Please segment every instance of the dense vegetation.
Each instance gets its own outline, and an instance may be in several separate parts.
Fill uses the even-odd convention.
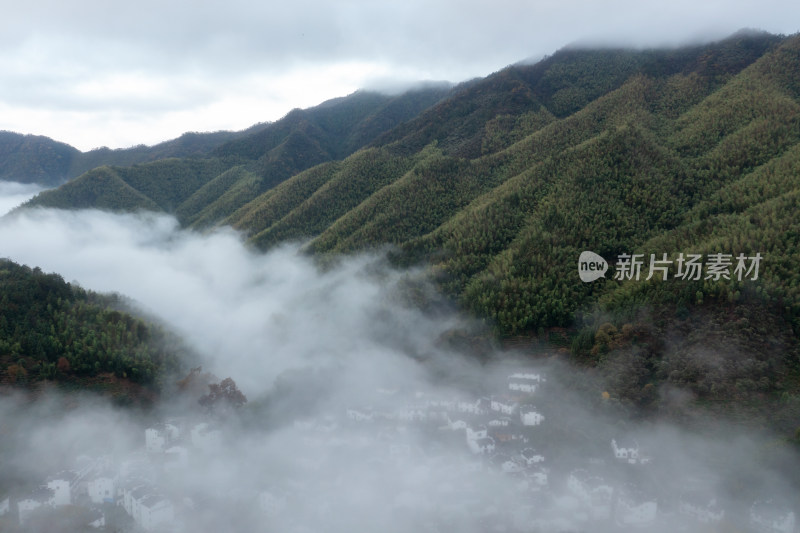
[[[81,152],[75,148],[42,136],[24,135],[0,130],[0,181],[10,181],[24,183],[35,183],[45,186],[57,186],[72,178],[77,177],[94,168],[106,165],[132,165],[166,158],[207,157],[211,151],[222,143],[265,127],[265,125],[257,125],[243,132],[187,133],[176,139],[150,147],[142,145],[130,148],[113,150],[106,147],[98,148],[85,152]]]
[[[162,160],[132,167],[103,167],[32,201],[31,205],[160,210],[175,213],[184,225],[229,224],[249,234],[252,244],[265,249],[287,239],[306,240],[309,252],[333,256],[391,244],[397,264],[426,264],[446,294],[481,318],[502,338],[545,338],[608,375],[607,396],[647,408],[668,408],[663,396],[674,385],[709,405],[722,398],[773,410],[783,429],[790,429],[800,414],[798,337],[800,330],[800,117],[800,39],[744,31],[716,43],[672,50],[564,49],[535,64],[514,65],[481,79],[433,95],[423,92],[387,103],[366,93],[307,111],[294,111],[272,127],[256,131],[214,149],[211,158]],[[645,280],[651,254],[675,260],[680,253],[762,255],[759,278],[678,280],[674,262],[667,281]],[[602,255],[613,267],[606,279],[584,284],[577,276],[578,255],[586,249]],[[622,253],[645,257],[642,280],[611,279]]]
[[[287,238],[312,238],[309,249],[319,253],[344,253],[389,243],[399,246],[398,259],[403,262],[426,261],[433,265],[445,290],[491,323],[501,335],[528,334],[544,327],[572,325],[582,310],[602,297],[614,303],[631,289],[612,281],[583,285],[576,276],[577,257],[582,250],[592,250],[612,261],[623,252],[676,253],[690,248],[705,253],[768,253],[758,290],[780,292],[787,320],[800,332],[795,268],[791,267],[798,247],[790,208],[797,190],[796,170],[800,127],[796,83],[786,62],[796,62],[798,39],[746,33],[708,47],[659,52],[565,50],[534,66],[514,66],[463,88],[460,92],[376,141],[374,148],[356,153],[340,163],[315,167],[273,187],[225,221],[251,234],[253,242],[264,248]],[[697,292],[722,290],[711,287],[679,288],[671,283],[675,293],[658,296],[684,305],[697,302]],[[740,290],[739,283],[727,283],[723,296]],[[752,217],[776,222],[752,227]]]
[[[180,371],[182,362],[178,356],[185,352],[176,340],[154,324],[125,312],[120,297],[95,294],[68,283],[56,274],[47,274],[38,269],[20,265],[7,260],[0,260],[0,383],[29,387],[46,380],[58,382],[67,387],[78,384],[83,388],[107,389],[124,381],[157,390],[161,380]]]
[[[80,151],[70,146],[44,137],[30,135],[26,136],[6,131],[0,131],[0,180],[24,183],[35,183],[52,186],[60,184],[67,178],[70,164]]]
[[[152,209],[154,203],[167,211],[182,214],[184,223],[209,224],[217,222],[258,195],[297,173],[320,163],[343,158],[367,144],[380,135],[445,97],[452,90],[447,84],[434,84],[394,96],[362,91],[304,110],[296,109],[277,122],[259,124],[240,132],[186,133],[179,138],[150,147],[144,146],[114,150],[102,148],[83,153],[67,145],[42,137],[0,132],[0,180],[57,185],[70,178],[81,177],[81,182],[63,197],[58,191],[44,196],[43,204],[74,207],[94,198],[108,199],[110,203],[104,207],[121,210]],[[106,194],[107,174],[97,175],[90,171],[107,166],[133,189],[114,202],[114,194]],[[197,192],[185,206],[174,204],[172,196],[188,192],[181,203]],[[231,181],[230,173],[224,178],[220,175],[234,168],[237,176],[246,171],[245,179]],[[204,174],[205,168],[215,168],[213,175]]]

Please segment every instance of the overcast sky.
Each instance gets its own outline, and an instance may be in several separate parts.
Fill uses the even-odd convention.
[[[355,90],[417,80],[444,80],[456,82],[488,74],[523,59],[540,57],[576,41],[633,44],[642,46],[682,44],[693,40],[718,38],[745,27],[787,34],[800,32],[800,4],[795,0],[679,0],[655,2],[636,0],[548,0],[479,2],[472,0],[407,0],[403,2],[296,0],[281,3],[244,0],[142,0],[135,2],[88,0],[29,0],[25,2],[0,0],[0,129],[46,135],[85,150],[101,146],[117,147],[158,143],[188,131],[239,130],[258,122],[277,120],[294,107],[308,107]]]

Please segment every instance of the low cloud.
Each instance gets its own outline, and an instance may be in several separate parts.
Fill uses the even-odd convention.
[[[13,209],[31,198],[43,190],[41,186],[34,184],[25,184],[13,182],[0,181],[0,217],[4,215]]]
[[[206,235],[180,230],[173,218],[155,214],[113,215],[98,211],[61,211],[36,209],[18,212],[0,223],[0,251],[14,260],[59,273],[67,281],[76,281],[85,288],[103,292],[118,292],[134,299],[146,312],[154,314],[186,338],[207,361],[208,369],[218,374],[232,375],[245,389],[254,390],[268,386],[282,371],[318,362],[322,364],[378,361],[384,365],[393,360],[400,365],[408,356],[421,357],[447,329],[459,325],[455,316],[434,320],[398,303],[394,290],[409,274],[385,269],[379,256],[363,256],[320,270],[312,259],[300,253],[298,245],[288,245],[263,256],[247,248],[238,234],[225,228]]]
[[[152,214],[114,215],[98,211],[36,210],[21,211],[0,220],[0,251],[12,260],[58,273],[88,289],[119,292],[133,298],[147,312],[160,318],[202,355],[204,370],[233,379],[250,400],[235,416],[212,417],[198,410],[178,411],[166,404],[143,419],[94,399],[76,401],[56,420],[53,413],[63,397],[32,403],[13,397],[0,398],[4,465],[16,464],[15,478],[33,484],[63,469],[94,463],[114,472],[117,491],[138,483],[170,503],[174,520],[187,531],[252,531],[266,526],[282,531],[549,531],[626,531],[641,523],[650,531],[702,531],[706,525],[680,505],[690,500],[697,510],[724,508],[726,523],[750,523],[753,502],[784,499],[778,508],[786,517],[797,500],[797,468],[761,435],[744,435],[721,423],[699,436],[665,424],[632,421],[610,401],[585,396],[587,376],[557,360],[525,358],[515,353],[495,353],[481,360],[463,353],[476,329],[427,286],[419,272],[393,270],[379,254],[348,257],[322,268],[291,244],[262,255],[247,248],[239,234],[225,228],[205,235],[182,230],[171,217]],[[156,428],[159,421],[174,424],[163,447],[144,453],[145,427]],[[57,454],[47,452],[55,441],[62,443]],[[427,302],[423,311],[411,302]]]
[[[798,6],[787,1],[707,3],[673,2],[655,5],[626,0],[608,4],[579,0],[557,3],[527,2],[430,2],[376,3],[361,0],[344,4],[311,0],[281,4],[258,4],[237,0],[220,5],[213,3],[144,1],[120,6],[89,0],[66,4],[47,0],[33,0],[8,11],[0,22],[0,129],[47,135],[85,150],[106,144],[114,148],[163,141],[187,131],[242,129],[259,122],[279,119],[292,108],[310,106],[351,92],[382,78],[461,81],[485,75],[529,57],[541,57],[576,41],[607,45],[669,46],[724,37],[745,26],[777,33],[797,32]],[[273,86],[291,83],[291,89],[270,96]],[[319,83],[316,73],[326,71],[326,79]]]

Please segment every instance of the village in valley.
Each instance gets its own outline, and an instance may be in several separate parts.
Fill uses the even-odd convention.
[[[493,392],[474,397],[382,389],[375,391],[372,405],[351,405],[321,415],[295,418],[277,431],[291,440],[278,446],[282,454],[279,474],[268,468],[254,476],[258,483],[216,487],[203,486],[203,472],[236,449],[225,425],[214,419],[173,418],[143,429],[140,449],[122,458],[80,456],[67,470],[52,473],[37,489],[21,494],[0,495],[0,523],[20,531],[45,513],[54,516],[67,509],[83,515],[83,522],[96,531],[153,532],[197,531],[198,523],[209,523],[220,506],[272,530],[314,532],[314,525],[348,525],[341,515],[367,505],[383,517],[412,517],[416,531],[450,531],[456,527],[470,531],[504,532],[653,531],[721,531],[734,522],[739,531],[766,533],[796,533],[796,508],[767,498],[753,500],[748,506],[730,506],[717,495],[715,481],[699,476],[665,484],[657,474],[663,450],[646,449],[630,434],[586,435],[584,444],[575,446],[573,436],[583,434],[559,408],[545,371],[526,369],[509,373]],[[375,494],[356,494],[352,486],[375,486]]]

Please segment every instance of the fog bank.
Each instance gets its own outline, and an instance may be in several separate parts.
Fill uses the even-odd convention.
[[[0,255],[59,275],[88,289],[123,293],[182,336],[203,358],[203,368],[221,378],[231,376],[250,402],[235,410],[207,413],[198,407],[177,411],[166,406],[144,421],[95,399],[78,400],[56,421],[50,413],[63,399],[57,395],[30,406],[13,397],[0,397],[4,470],[13,464],[17,478],[31,484],[57,478],[60,468],[85,473],[83,479],[109,479],[115,504],[102,510],[109,522],[130,526],[139,500],[163,513],[161,520],[141,526],[154,531],[502,531],[701,531],[736,524],[755,532],[761,519],[794,527],[797,500],[796,469],[778,470],[792,459],[764,446],[768,439],[719,424],[708,436],[693,435],[667,424],[633,422],[599,397],[588,400],[571,386],[581,379],[577,370],[551,359],[532,360],[501,353],[483,363],[448,342],[473,326],[435,294],[418,273],[394,270],[378,255],[350,256],[322,270],[294,244],[261,254],[248,249],[240,235],[226,228],[205,235],[180,229],[172,217],[150,214],[114,215],[98,211],[64,211],[36,209],[0,219]],[[28,492],[11,490],[13,498],[21,502]],[[413,303],[428,302],[424,311]]]
[[[45,189],[37,184],[26,184],[14,182],[0,181],[0,217],[4,215],[13,209],[31,198]]]

